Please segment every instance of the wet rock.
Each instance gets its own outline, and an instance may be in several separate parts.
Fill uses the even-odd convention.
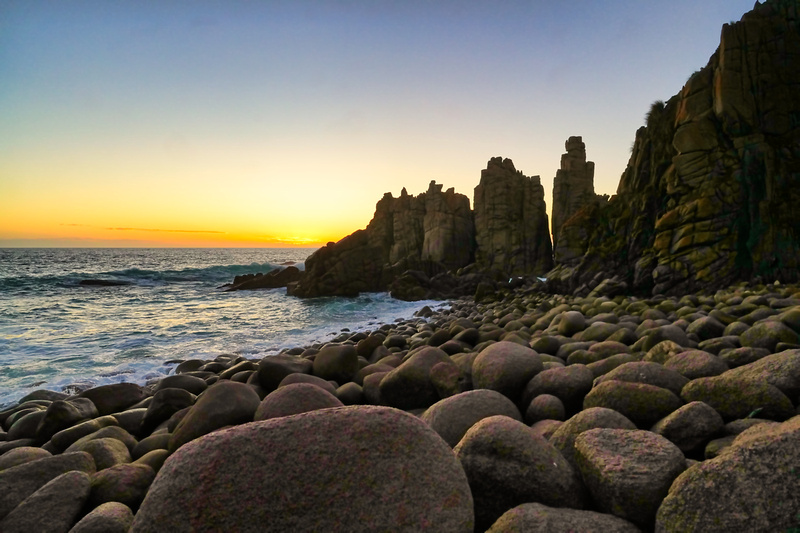
[[[100,416],[109,415],[126,409],[143,400],[146,396],[145,392],[141,386],[131,383],[119,383],[100,386],[82,392],[77,396],[91,400],[96,407]]]
[[[280,354],[278,355],[264,357],[258,364],[258,382],[267,393],[271,392],[276,389],[282,380],[288,375],[296,372],[310,374],[312,370],[313,363],[309,360],[301,357]]]
[[[186,390],[177,388],[162,389],[155,393],[142,420],[140,431],[142,434],[149,435],[158,425],[167,420],[177,412],[193,405],[196,400],[196,396]]]
[[[155,392],[168,388],[182,389],[196,396],[205,391],[208,385],[204,379],[186,374],[176,374],[162,378],[158,383]]]

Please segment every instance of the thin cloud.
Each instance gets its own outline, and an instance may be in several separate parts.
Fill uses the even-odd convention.
[[[227,233],[223,231],[207,230],[193,230],[171,229],[135,228],[137,227],[107,227],[102,229],[117,231],[132,231],[155,232],[185,233],[221,234]]]

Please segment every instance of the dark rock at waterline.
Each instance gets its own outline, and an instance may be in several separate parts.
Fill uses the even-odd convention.
[[[95,279],[86,279],[80,281],[79,284],[81,286],[123,286],[132,285],[132,282],[125,281],[119,280]]]
[[[284,268],[277,268],[265,274],[261,273],[236,276],[231,284],[222,287],[227,291],[267,289],[287,287],[291,283],[297,282],[303,277],[303,272],[294,266],[288,266]]]

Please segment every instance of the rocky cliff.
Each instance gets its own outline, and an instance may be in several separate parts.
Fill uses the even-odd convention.
[[[545,210],[544,193],[539,176],[528,177],[516,169],[511,160],[494,157],[488,163],[486,169],[482,170],[480,183],[474,189],[474,204],[477,248],[476,262],[484,268],[499,270],[504,273],[517,276],[541,274],[552,268],[552,250],[548,226],[548,218]]]
[[[403,190],[398,199],[388,193],[377,203],[374,216],[366,229],[357,231],[336,243],[329,243],[306,259],[306,271],[300,282],[289,287],[289,294],[304,297],[331,295],[353,295],[366,291],[384,291],[392,287],[393,294],[408,299],[460,296],[473,293],[481,281],[512,276],[541,275],[552,267],[552,255],[542,186],[538,177],[527,177],[515,169],[512,160],[497,157],[490,160],[475,191],[475,212],[471,211],[468,198],[452,189],[442,192],[442,185],[431,182],[428,191],[415,197]],[[471,264],[475,265],[457,277],[455,271]]]
[[[619,290],[675,294],[726,286],[735,281],[755,279],[798,281],[800,261],[800,132],[800,35],[796,0],[773,0],[757,5],[738,22],[723,25],[720,45],[705,67],[693,74],[679,93],[665,102],[655,102],[646,118],[646,125],[637,131],[630,161],[621,179],[616,196],[604,205],[585,207],[562,224],[560,235],[569,234],[583,249],[550,272],[552,291],[589,292],[603,279],[615,277]]]
[[[594,191],[594,163],[586,160],[586,151],[585,144],[580,136],[574,136],[568,138],[565,144],[566,153],[561,156],[561,163],[553,182],[552,236],[556,262],[562,262],[568,258],[559,257],[558,241],[559,232],[564,223],[581,209],[592,204],[596,200],[597,196]]]
[[[422,271],[428,276],[472,263],[474,255],[474,226],[468,198],[452,189],[442,192],[443,186],[432,181],[427,191],[415,197],[403,190],[397,199],[387,192],[376,205],[375,214],[366,229],[357,231],[336,243],[329,243],[307,258],[305,274],[299,283],[290,287],[290,294],[305,297],[331,295],[350,296],[367,291],[384,291],[398,274],[409,269]]]

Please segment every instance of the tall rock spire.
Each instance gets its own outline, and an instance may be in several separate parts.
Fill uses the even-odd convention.
[[[594,172],[594,162],[586,161],[586,153],[585,144],[580,136],[571,136],[565,143],[566,153],[561,156],[561,167],[557,172],[554,179],[553,192],[552,230],[553,240],[553,249],[557,250],[560,229],[566,221],[581,209],[593,203],[596,197],[593,184]],[[555,262],[559,262],[557,256]]]
[[[498,270],[509,275],[542,275],[552,267],[552,250],[548,227],[548,218],[545,210],[544,193],[539,176],[528,177],[516,170],[511,160],[494,157],[488,163],[486,169],[482,170],[480,184],[475,187],[474,196],[475,226],[477,247],[476,261],[480,266]]]

